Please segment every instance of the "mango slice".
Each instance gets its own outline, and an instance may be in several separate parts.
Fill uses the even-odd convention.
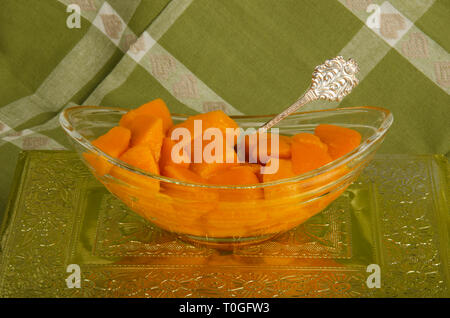
[[[126,128],[130,128],[131,124],[134,119],[143,115],[150,115],[161,119],[163,123],[163,129],[164,135],[169,128],[173,126],[172,118],[169,110],[163,100],[159,98],[145,104],[144,104],[137,108],[130,111],[123,115],[119,123],[119,125]]]
[[[161,173],[164,176],[175,179],[191,183],[206,183],[206,180],[205,180],[195,173],[188,169],[184,167],[177,166],[173,166],[167,165],[169,166],[165,166]]]
[[[226,143],[225,137],[222,141],[222,147],[218,144],[214,144],[212,141],[208,142],[204,142],[201,155],[201,162],[195,162],[194,152],[191,156],[191,164],[190,169],[205,179],[209,178],[212,175],[221,170],[227,169],[239,165],[237,155],[234,149]]]
[[[129,149],[119,157],[119,159],[131,165],[150,173],[159,174],[159,168],[157,163],[153,156],[151,149],[145,146],[136,146]],[[127,184],[135,188],[137,193],[150,191],[155,192],[159,191],[159,181],[143,175],[115,166],[110,170],[110,175]]]
[[[164,184],[165,192],[175,198],[190,199],[196,200],[197,199],[205,200],[206,199],[217,199],[217,195],[214,190],[206,188],[198,188],[181,185],[166,183],[168,184]],[[192,171],[186,168],[178,166],[173,166],[169,165],[165,166],[161,173],[164,176],[175,179],[191,183],[207,184],[207,181]]]
[[[327,145],[321,142],[320,138],[312,134],[306,133],[300,133],[292,137],[292,144],[291,148],[292,154],[292,161],[293,165],[292,167],[295,174],[301,174],[318,168],[332,161],[332,159],[327,151]]]
[[[328,151],[332,159],[334,160],[346,154],[356,148],[360,144],[361,140],[361,136],[359,132],[355,130],[344,127],[334,125],[326,124],[320,124],[315,129],[315,135],[319,137],[322,142],[328,146]]]
[[[291,147],[292,141],[290,137],[282,135],[269,133],[257,133],[257,134],[245,136],[245,144],[246,158],[248,162],[255,163],[260,163],[264,164],[272,157],[281,158],[286,159],[291,158]],[[278,138],[278,150],[272,143],[272,138]]]
[[[164,138],[163,127],[163,123],[161,119],[157,117],[150,115],[144,115],[137,117],[132,121],[130,125],[131,137],[131,145],[132,147],[141,145],[149,147],[151,150],[155,160],[158,162],[160,157],[162,144]]]
[[[204,132],[209,128],[218,128],[225,137],[227,128],[235,129],[239,128],[238,124],[231,118],[222,111],[218,110],[219,111],[214,111],[200,114],[189,117],[187,120],[174,126],[170,128],[167,134],[170,137],[176,128],[187,128],[191,135],[191,141],[197,138],[202,138]],[[202,128],[199,132],[194,131],[194,124],[196,120],[200,120]],[[229,139],[228,143],[233,146],[234,146],[237,141],[237,137]]]
[[[289,159],[283,159],[271,158],[266,166],[269,166],[277,160],[278,162],[278,169],[275,173],[267,174],[263,174],[263,182],[270,182],[293,177],[297,175],[296,174],[293,169],[293,162]],[[297,194],[300,188],[299,188],[298,184],[293,183],[270,186],[264,188],[264,194],[266,199],[276,199],[282,197],[291,196]]]
[[[180,148],[178,152],[173,155],[178,156],[181,162],[174,162],[172,155],[172,151],[177,143],[177,141],[171,140],[171,137],[165,137],[163,140],[159,162],[160,169],[163,170],[165,166],[172,165],[178,166],[178,165],[182,167],[189,168],[191,160],[190,154],[186,150],[184,151]]]
[[[218,199],[218,194],[214,189],[202,188],[197,188],[180,185],[164,183],[163,188],[164,194],[166,194],[172,199],[171,203],[175,212],[173,216],[169,216],[174,219],[171,225],[175,231],[189,233],[195,235],[203,236],[209,232],[205,220],[210,212],[216,210]],[[206,184],[205,180],[190,170],[186,168],[178,166],[169,166],[164,167],[163,175],[172,178],[192,183],[199,183]],[[167,216],[162,220],[166,223]]]
[[[240,165],[244,166],[249,167],[258,178],[258,179],[260,182],[264,182],[263,180],[263,176],[262,171],[264,168],[264,166],[257,163],[241,163]]]
[[[130,130],[122,127],[114,127],[105,134],[92,141],[92,144],[104,152],[112,157],[117,158],[128,148],[130,142],[131,134]],[[93,153],[84,153],[83,156],[90,165],[95,171],[98,176],[102,176],[108,173],[112,167],[112,164],[108,162],[105,158],[97,155]]]
[[[244,166],[238,166],[219,171],[215,174],[207,179],[208,183],[216,185],[254,185],[259,183],[259,179],[250,167]],[[263,199],[263,191],[260,187],[255,189],[218,189],[220,200],[231,201],[241,201]]]

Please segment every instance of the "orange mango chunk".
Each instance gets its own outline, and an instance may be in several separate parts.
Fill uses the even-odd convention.
[[[312,134],[306,133],[300,133],[292,137],[292,144],[291,148],[292,154],[292,164],[293,170],[295,174],[301,174],[318,168],[332,161],[332,159],[327,151],[327,145],[321,142],[320,138]]]
[[[202,138],[204,131],[209,128],[218,128],[222,133],[224,137],[226,134],[226,129],[229,128],[235,129],[239,128],[238,124],[231,118],[222,111],[218,110],[219,111],[214,111],[200,114],[189,117],[187,120],[174,126],[170,128],[167,135],[171,137],[173,131],[177,128],[187,128],[191,135],[191,141],[197,138]],[[194,132],[194,123],[196,120],[200,120],[202,125],[202,130],[198,132]],[[237,142],[237,137],[229,139],[228,143],[233,146]]]
[[[130,148],[119,157],[119,159],[131,165],[147,172],[155,174],[159,174],[159,168],[157,163],[153,156],[151,149],[145,146],[136,146],[131,148]]]
[[[264,173],[262,174],[263,178],[263,182],[270,182],[282,179],[290,178],[296,176],[296,174],[294,173],[292,161],[288,159],[281,159],[271,158],[267,164],[266,166],[268,167],[273,164],[277,159],[278,161],[278,170],[277,170],[273,173]]]
[[[252,163],[256,163],[256,162],[265,164],[270,158],[266,157],[271,157],[282,158],[287,159],[291,157],[291,147],[292,141],[290,137],[282,135],[269,133],[258,133],[254,135],[249,135],[245,136],[245,149],[246,159]],[[278,150],[274,143],[272,146],[272,138],[278,138]]]
[[[92,141],[93,145],[112,157],[117,158],[128,148],[130,142],[131,134],[130,130],[119,126],[120,127],[114,127],[105,134]],[[106,174],[111,170],[112,164],[107,161],[106,158],[97,155],[93,153],[84,153],[83,156],[90,165],[95,171],[98,176],[102,176]]]
[[[141,145],[149,147],[152,151],[155,160],[158,162],[160,157],[161,149],[164,137],[163,128],[163,123],[160,118],[149,115],[142,115],[134,119],[130,125],[131,137],[131,147]]]
[[[150,173],[155,174],[159,174],[159,167],[153,156],[151,149],[145,146],[136,146],[129,149],[119,157],[119,159],[133,166]],[[135,188],[137,193],[149,191],[155,192],[159,191],[159,180],[154,179],[116,166],[111,169],[110,175]]]
[[[171,198],[171,203],[175,211],[174,215],[175,219],[173,223],[176,228],[180,227],[184,227],[190,231],[199,234],[204,235],[207,230],[205,220],[206,215],[216,210],[219,199],[219,195],[215,189],[199,187],[193,187],[162,182],[163,192]],[[169,165],[162,171],[163,175],[175,179],[191,183],[207,184],[206,180],[202,178],[187,168]],[[168,216],[164,216],[163,219],[165,223]]]
[[[92,143],[93,145],[100,149],[104,152],[111,156],[116,158],[125,151],[128,147],[130,140],[131,135],[130,130],[119,126],[120,127],[114,127],[105,134],[96,139]]]
[[[213,141],[203,141],[203,146],[201,156],[201,162],[195,162],[195,157],[193,152],[191,158],[191,170],[206,179],[215,173],[221,170],[233,167],[239,165],[237,155],[234,149],[226,143],[226,140],[222,140],[222,145],[220,148],[220,143],[214,144]],[[192,149],[194,149],[192,145]]]
[[[173,123],[171,115],[164,101],[160,98],[144,104],[137,108],[130,111],[123,115],[119,123],[123,127],[130,128],[131,124],[134,120],[136,118],[143,115],[150,115],[161,119],[163,124],[163,133],[165,134],[169,128],[173,126]]]
[[[263,178],[263,182],[271,182],[283,179],[291,178],[297,176],[293,169],[293,162],[289,159],[283,159],[271,158],[267,164],[267,167],[273,164],[278,159],[278,170],[274,173],[266,173],[262,174]],[[298,184],[294,183],[286,183],[281,185],[269,186],[264,188],[264,194],[266,199],[275,199],[286,196],[292,196],[298,193],[299,189]]]
[[[206,180],[202,178],[198,175],[192,171],[187,168],[178,166],[174,166],[168,165],[169,166],[165,166],[163,170],[161,171],[162,175],[171,178],[191,183],[195,183],[206,184]]]
[[[245,166],[250,168],[258,178],[259,181],[262,182],[263,182],[263,174],[261,173],[263,168],[265,167],[261,165],[256,163],[241,163],[242,166]]]
[[[190,169],[201,177],[206,179],[218,172],[218,171],[226,169],[238,165],[237,163],[209,163],[204,162],[200,163],[192,163]]]
[[[164,183],[165,192],[169,195],[176,199],[180,199],[206,201],[200,204],[206,204],[208,208],[214,204],[208,204],[208,201],[212,201],[210,203],[217,201],[217,194],[214,190],[205,188],[198,188],[174,184],[168,183]],[[161,172],[163,176],[191,183],[207,184],[207,181],[192,171],[187,168],[176,165],[166,165]]]
[[[301,181],[297,181],[293,183],[284,183],[279,185],[264,187],[265,199],[275,199],[285,197],[290,197],[325,185],[344,176],[348,172],[348,168],[345,166],[339,166],[329,171]],[[270,182],[294,177],[298,175],[294,170],[294,166],[292,160],[280,159],[278,161],[278,170],[272,174],[263,174],[263,182]],[[273,161],[277,160],[276,158],[272,158],[265,167],[267,167],[271,165]]]
[[[252,185],[259,184],[259,179],[251,168],[243,165],[219,171],[208,179],[208,183],[216,185]],[[254,189],[218,189],[220,200],[229,201],[241,201],[262,199],[264,197],[262,188],[258,188]]]
[[[279,135],[279,150],[278,157],[286,159],[287,158],[291,158],[291,147],[292,141],[291,137],[283,135]]]
[[[187,151],[180,148],[178,154],[175,153],[175,155],[178,155],[181,162],[177,163],[173,161],[172,155],[172,151],[174,147],[178,141],[170,140],[172,139],[166,136],[163,140],[159,162],[160,169],[163,170],[165,166],[172,165],[178,165],[182,167],[189,168],[191,160],[190,155]]]
[[[321,140],[321,139],[314,135],[310,133],[301,133],[294,135],[292,138],[292,142],[297,142],[306,144],[310,144],[315,146],[319,149],[326,151],[328,150],[328,146],[324,143]]]
[[[314,132],[316,136],[318,136],[323,143],[327,144],[329,153],[332,159],[334,160],[346,154],[356,148],[360,144],[361,140],[361,136],[359,132],[355,130],[344,127],[334,125],[326,124],[321,124],[316,127]]]

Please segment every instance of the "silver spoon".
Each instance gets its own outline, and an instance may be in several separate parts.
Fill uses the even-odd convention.
[[[315,100],[340,101],[356,87],[359,82],[355,75],[359,72],[359,68],[356,62],[352,59],[345,61],[342,56],[338,56],[316,67],[312,75],[312,82],[310,88],[296,102],[259,128],[258,131],[263,133],[300,108],[310,102]]]

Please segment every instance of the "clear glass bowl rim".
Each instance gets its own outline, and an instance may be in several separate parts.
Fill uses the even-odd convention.
[[[309,179],[328,172],[338,167],[342,166],[366,153],[384,137],[393,122],[393,116],[391,112],[385,108],[373,106],[344,107],[340,108],[300,112],[290,114],[297,116],[306,116],[310,114],[319,113],[347,111],[354,111],[368,109],[378,111],[384,115],[384,119],[374,133],[366,139],[354,150],[324,166],[296,176],[291,178],[281,179],[276,181],[268,182],[245,186],[241,185],[216,185],[186,182],[163,176],[150,173],[128,164],[122,160],[110,156],[95,146],[75,129],[72,124],[70,118],[71,112],[83,110],[90,110],[94,109],[104,111],[127,112],[131,109],[116,107],[92,106],[72,106],[63,110],[59,117],[60,124],[65,132],[70,138],[83,147],[105,158],[114,165],[137,174],[168,183],[192,187],[233,190],[234,189],[250,189],[261,188],[289,183],[294,183]],[[258,119],[265,118],[269,119],[277,116],[268,114],[270,115],[232,115],[231,118],[236,119]],[[176,117],[180,119],[186,118],[193,115],[177,114],[171,114],[172,118]],[[352,169],[347,173],[352,173]],[[346,174],[340,177],[346,177]]]

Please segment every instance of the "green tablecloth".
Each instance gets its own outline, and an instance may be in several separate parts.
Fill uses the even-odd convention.
[[[438,153],[450,156],[450,57],[449,53],[450,5],[449,0],[319,0],[100,0],[0,0],[0,212],[5,207],[18,154],[23,149],[62,149],[70,147],[58,123],[58,113],[68,105],[83,104],[135,107],[151,99],[162,97],[174,112],[194,113],[220,108],[231,114],[275,113],[289,105],[309,86],[312,68],[327,59],[338,55],[355,58],[361,66],[360,85],[340,103],[316,103],[307,108],[321,108],[368,105],[387,107],[394,113],[395,122],[380,152],[397,153]],[[68,4],[77,4],[81,9],[81,28],[68,28],[66,22],[71,14],[66,11]]]

